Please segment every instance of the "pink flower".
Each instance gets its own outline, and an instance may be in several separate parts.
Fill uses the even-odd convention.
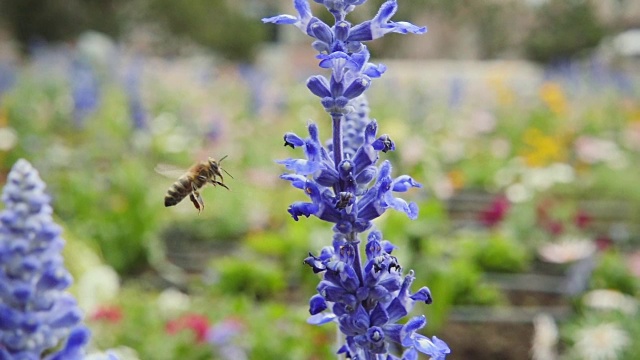
[[[183,330],[191,330],[196,337],[196,343],[204,343],[206,339],[207,333],[209,326],[209,320],[205,316],[196,314],[188,314],[174,320],[169,321],[166,325],[166,329],[167,333],[172,335],[177,333]]]
[[[90,319],[93,321],[99,321],[113,324],[117,324],[121,321],[123,317],[123,313],[120,307],[114,305],[112,306],[100,306],[91,314]]]

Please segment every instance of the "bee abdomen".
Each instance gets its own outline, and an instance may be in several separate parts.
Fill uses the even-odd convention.
[[[164,201],[165,207],[173,206],[180,202],[190,191],[190,180],[186,177],[182,177],[172,185],[167,192]]]
[[[180,202],[173,197],[169,196],[165,196],[164,203],[165,207],[173,206]]]

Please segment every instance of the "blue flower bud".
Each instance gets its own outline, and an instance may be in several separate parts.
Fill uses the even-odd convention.
[[[352,99],[359,96],[367,90],[370,85],[370,80],[365,77],[360,77],[351,82],[349,86],[344,91],[343,96],[349,99]]]
[[[323,297],[318,294],[315,294],[310,300],[310,307],[309,311],[311,315],[314,315],[319,313],[327,309],[327,305],[326,302]]]
[[[380,137],[373,142],[372,145],[373,146],[375,150],[384,152],[385,153],[389,151],[393,151],[395,150],[395,146],[394,142],[390,139],[388,135],[385,134]]]
[[[317,40],[312,43],[312,48],[319,52],[320,53],[329,53],[331,52],[331,48],[330,45],[324,42]]]
[[[295,202],[289,206],[288,212],[289,212],[294,220],[297,221],[299,220],[299,216],[304,216],[308,218],[310,215],[315,214],[318,210],[318,206],[312,203],[300,202]]]
[[[404,192],[413,187],[420,188],[422,187],[422,185],[414,180],[414,179],[407,175],[403,175],[393,180],[392,190],[396,192]]]
[[[297,135],[289,132],[284,135],[284,146],[289,146],[292,148],[299,147],[305,145],[304,140]]]
[[[349,22],[344,21],[340,21],[335,24],[334,29],[336,41],[337,40],[344,42],[349,34],[350,26]]]
[[[411,299],[415,301],[419,301],[424,302],[427,304],[431,304],[433,300],[429,288],[425,287],[422,287],[419,291],[410,296]]]
[[[333,34],[331,28],[323,22],[317,21],[309,26],[311,34],[316,38],[321,41],[327,43],[333,43]]]
[[[307,81],[307,86],[310,91],[315,95],[322,98],[328,97],[332,97],[331,91],[329,89],[329,83],[326,78],[320,75],[310,77]]]

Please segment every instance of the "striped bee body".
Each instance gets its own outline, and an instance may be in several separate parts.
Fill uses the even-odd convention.
[[[208,183],[214,186],[219,185],[227,189],[229,188],[223,182],[223,177],[220,170],[224,171],[212,157],[207,160],[196,164],[183,174],[171,185],[166,194],[164,200],[165,207],[173,206],[182,201],[188,195],[191,201],[199,212],[204,209],[204,203],[199,191],[203,187]],[[160,167],[156,167],[156,171],[164,175],[169,175],[169,171],[165,170]],[[220,161],[227,157],[225,156]]]
[[[165,196],[164,203],[166,207],[175,205],[182,201],[186,196],[194,192],[196,192],[206,184],[210,176],[207,173],[206,169],[201,169],[201,171],[190,171],[182,175],[168,190]],[[199,163],[197,167],[202,166]]]

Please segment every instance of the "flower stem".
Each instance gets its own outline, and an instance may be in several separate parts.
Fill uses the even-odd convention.
[[[333,121],[333,152],[335,167],[339,171],[338,167],[343,159],[343,153],[342,130],[341,124],[344,116],[343,114],[337,114],[333,113],[331,114]],[[339,190],[342,191],[342,189]]]
[[[360,249],[359,245],[360,243],[357,238],[357,232],[351,232],[348,237],[348,241],[354,244],[355,249],[353,250],[355,251],[353,263],[353,267],[358,277],[361,287],[364,283],[364,275],[362,271],[362,265],[361,260]]]

